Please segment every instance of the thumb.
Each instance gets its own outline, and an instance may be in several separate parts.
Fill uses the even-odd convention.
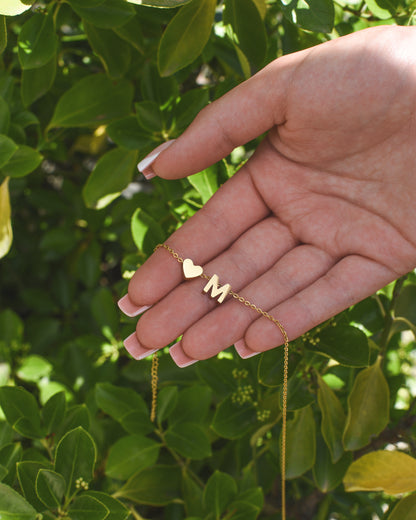
[[[171,179],[184,177],[202,170],[225,157],[237,146],[244,144],[265,132],[275,125],[285,122],[285,101],[292,74],[304,51],[291,55],[282,57],[268,65],[258,73],[203,109],[182,135],[175,141],[153,152],[139,164],[139,169],[150,178],[154,174],[163,178]],[[150,165],[148,158],[152,159]]]

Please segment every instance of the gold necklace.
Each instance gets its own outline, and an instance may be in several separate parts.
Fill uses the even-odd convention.
[[[202,267],[194,265],[191,259],[183,259],[179,254],[166,244],[159,244],[155,247],[154,251],[160,248],[166,249],[179,263],[183,264],[183,270],[186,279],[200,277],[209,281],[204,288],[204,292],[211,292],[210,296],[216,299],[220,304],[229,295],[267,319],[273,323],[279,328],[284,340],[284,360],[282,390],[282,428],[281,451],[281,475],[282,485],[281,489],[282,493],[281,497],[282,503],[282,520],[286,520],[286,492],[285,488],[286,474],[286,447],[287,425],[287,396],[288,374],[289,342],[288,336],[282,324],[274,317],[231,289],[231,285],[227,284],[220,287],[218,275],[209,276],[204,273]],[[158,356],[156,352],[152,358],[151,379],[152,395],[151,416],[151,420],[154,421],[156,417],[158,377]]]

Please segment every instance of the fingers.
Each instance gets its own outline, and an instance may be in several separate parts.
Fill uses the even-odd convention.
[[[327,272],[313,283],[268,311],[272,315],[276,317],[283,325],[291,341],[307,331],[372,294],[380,288],[397,278],[397,274],[392,270],[369,259],[360,256],[352,255],[342,259]],[[264,319],[258,319],[249,326],[244,337],[245,344],[252,351],[260,352],[268,350],[282,344],[282,335],[272,323]]]
[[[226,249],[233,243],[248,229],[265,218],[270,212],[253,186],[247,167],[245,167],[220,188],[204,207],[169,238],[167,243],[181,256],[191,258],[197,265],[203,265]],[[129,312],[133,309],[154,304],[176,287],[183,279],[180,269],[170,254],[165,250],[158,250],[140,267],[131,280],[129,286]]]
[[[155,159],[151,166],[152,172],[161,177],[170,179],[184,177],[202,170],[228,155],[236,146],[244,144],[265,132],[276,124],[281,124],[285,119],[285,105],[290,79],[298,63],[307,51],[302,52],[280,58],[266,67],[254,76],[238,86],[202,110],[184,133]]]
[[[235,291],[248,284],[270,269],[275,262],[295,245],[295,241],[289,231],[275,218],[271,216],[250,229],[225,252],[204,266],[204,273],[210,276],[218,274],[221,286],[228,282]],[[161,348],[172,342],[206,314],[216,307],[221,308],[224,304],[219,305],[216,300],[202,291],[207,282],[199,277],[181,284],[168,294],[139,320],[136,331],[138,341],[143,347],[152,348]],[[170,255],[166,255],[177,271],[181,271],[182,267]],[[219,328],[217,323],[213,328]]]
[[[326,253],[316,247],[308,245],[299,245],[289,251],[262,275],[240,290],[239,294],[263,310],[274,308],[278,304],[287,300],[313,283],[328,271],[334,263],[333,259]],[[184,352],[189,357],[195,359],[206,359],[235,343],[244,336],[247,329],[251,323],[258,321],[259,316],[257,312],[234,299],[230,300],[211,311],[184,332],[181,344]],[[264,317],[260,323],[266,322],[271,323]],[[278,333],[278,328],[272,323]]]

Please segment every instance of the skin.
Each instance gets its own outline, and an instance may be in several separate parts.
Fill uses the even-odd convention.
[[[266,132],[266,136],[246,165],[218,191],[200,211],[166,241],[181,256],[203,266],[208,275],[219,274],[221,284],[230,283],[233,289],[280,320],[292,340],[413,269],[416,264],[416,124],[416,30],[412,27],[378,27],[359,32],[278,59],[247,81],[204,109],[180,138],[160,154],[151,167],[155,174],[165,179],[176,179],[198,172],[226,156],[236,147]],[[160,249],[133,275],[128,292],[131,303],[136,306],[153,305],[138,321],[136,336],[144,348],[162,348],[183,334],[181,349],[192,359],[208,359],[243,337],[248,348],[256,352],[265,351],[282,344],[283,338],[275,325],[233,299],[220,305],[202,293],[203,279],[183,282],[181,267],[166,250]]]

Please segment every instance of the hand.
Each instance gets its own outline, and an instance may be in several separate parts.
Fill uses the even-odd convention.
[[[145,171],[167,179],[183,177],[204,169],[227,155],[236,147],[268,131],[267,136],[247,163],[234,177],[227,181],[201,210],[166,241],[182,257],[204,266],[206,274],[218,274],[221,284],[230,283],[233,289],[280,320],[292,339],[364,298],[415,267],[416,263],[416,30],[412,27],[378,27],[356,33],[276,60],[250,79],[204,109],[181,137],[164,150]],[[152,306],[138,322],[137,331],[125,344],[137,359],[167,345],[183,334],[182,340],[171,352],[180,366],[212,356],[236,342],[243,357],[278,346],[284,341],[277,326],[233,299],[218,304],[201,291],[205,281],[198,279],[182,283],[181,267],[166,250],[159,248],[135,274],[130,283],[128,295],[120,305],[131,314],[137,314],[140,306]]]

